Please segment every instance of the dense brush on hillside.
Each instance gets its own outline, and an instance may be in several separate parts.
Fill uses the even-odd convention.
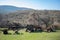
[[[7,20],[11,22],[14,22],[19,23],[24,25],[29,24],[33,24],[38,25],[38,22],[41,23],[41,20],[39,19],[42,19],[48,22],[49,18],[54,18],[54,21],[60,22],[60,10],[21,10],[19,11],[20,10],[17,11],[3,15],[3,19],[4,21]]]

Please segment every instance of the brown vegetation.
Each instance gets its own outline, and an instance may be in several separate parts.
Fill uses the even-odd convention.
[[[14,27],[15,26],[15,27],[18,27],[19,26],[21,28],[20,23],[22,25],[22,27],[26,27],[27,25],[29,25],[29,28],[28,29],[30,29],[31,28],[31,31],[33,31],[33,30],[42,30],[42,31],[48,31],[49,32],[49,31],[55,31],[55,29],[56,27],[60,29],[60,25],[59,25],[60,24],[60,10],[20,10],[20,11],[12,12],[12,13],[6,14],[3,17],[2,23],[0,22],[0,24],[2,24],[2,25],[0,25],[1,27],[4,27],[5,26],[5,27]],[[57,24],[54,23],[57,22]],[[34,25],[31,27],[31,25]],[[8,21],[10,21],[8,22]],[[1,18],[0,18],[1,19]],[[10,23],[9,23],[10,22]],[[3,25],[3,26],[2,25]],[[32,29],[33,28],[33,29]],[[35,28],[35,29],[34,29]]]

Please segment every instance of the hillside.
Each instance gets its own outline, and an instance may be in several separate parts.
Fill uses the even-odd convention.
[[[33,16],[32,14],[40,15],[41,18],[51,17],[54,16],[59,22],[60,20],[60,11],[58,10],[22,10],[14,12],[13,12],[6,15],[5,15],[7,19],[8,17],[8,20],[12,21],[23,22],[23,21],[26,22],[29,18]]]
[[[1,18],[2,22],[2,26],[4,23],[6,26],[7,22],[5,21],[8,21],[12,23],[14,22],[15,23],[19,23],[23,25],[31,24],[35,25],[46,24],[50,24],[48,25],[52,24],[53,21],[55,26],[56,25],[60,26],[59,23],[60,25],[60,10],[18,10],[18,11],[7,13],[9,14],[4,14],[0,17],[3,17]],[[59,28],[60,28],[60,27],[59,26]]]
[[[29,8],[19,7],[7,5],[0,5],[0,13],[5,13],[3,14],[7,13],[14,12],[18,10],[30,10],[32,8]]]

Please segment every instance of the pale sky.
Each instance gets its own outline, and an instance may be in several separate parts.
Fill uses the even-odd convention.
[[[24,7],[36,9],[42,9],[55,10],[60,10],[60,0],[0,0],[0,5],[10,5],[18,7]]]

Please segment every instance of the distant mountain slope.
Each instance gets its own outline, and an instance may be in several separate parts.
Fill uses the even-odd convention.
[[[11,12],[12,13],[6,14],[2,16],[2,14],[0,14],[0,19],[2,19],[2,23],[5,24],[6,21],[9,21],[10,23],[14,23],[15,22],[15,23],[19,23],[23,25],[27,25],[27,24],[34,24],[34,25],[37,25],[39,22],[40,24],[43,23],[41,19],[43,19],[45,22],[49,21],[50,24],[52,21],[49,21],[52,18],[54,19],[54,21],[57,21],[60,24],[60,10],[18,10],[19,11]],[[59,28],[60,28],[60,25]],[[1,18],[1,17],[3,17]],[[55,23],[57,23],[55,22]]]
[[[0,5],[0,13],[6,13],[13,12],[19,10],[30,10],[30,8],[18,7],[6,5]]]
[[[55,20],[56,18],[59,22],[60,20],[60,10],[21,10],[19,11],[13,12],[6,15],[5,16],[4,18],[9,20],[10,21],[16,21],[21,23],[25,22],[28,23],[25,21],[29,20],[29,18],[35,19],[31,17],[33,16],[37,16],[38,14],[39,17],[45,19],[43,18],[51,17],[55,17]]]

